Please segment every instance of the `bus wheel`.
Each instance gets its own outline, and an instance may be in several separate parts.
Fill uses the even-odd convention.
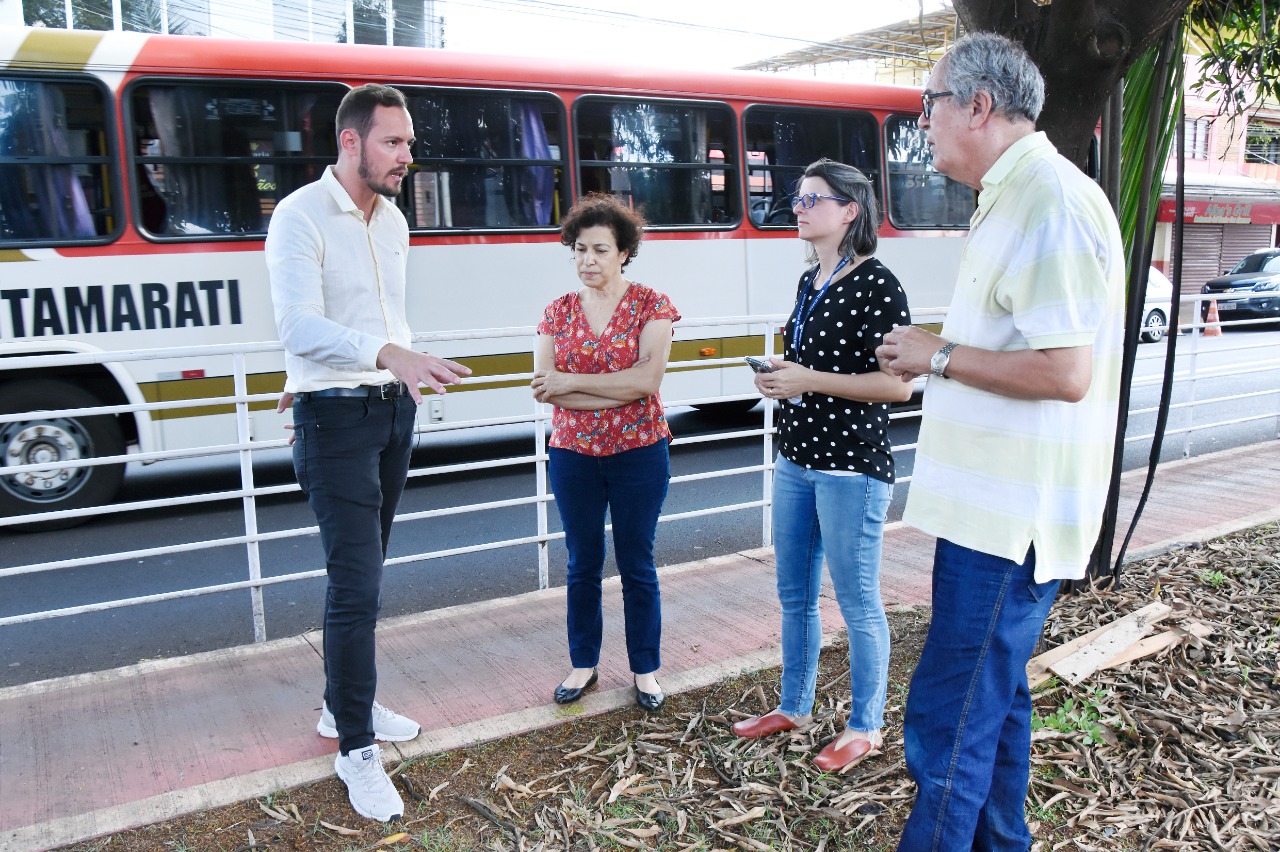
[[[0,516],[9,517],[49,511],[84,508],[104,504],[113,498],[123,478],[124,464],[74,468],[62,467],[60,463],[82,459],[123,454],[125,446],[120,424],[114,416],[70,417],[44,417],[40,411],[101,406],[102,402],[76,385],[59,381],[29,381],[0,386],[0,413],[31,412],[31,419],[0,423]],[[83,523],[87,518],[66,518],[9,527],[25,531],[63,530]],[[5,467],[30,464],[48,465],[40,469],[14,475],[1,475]]]

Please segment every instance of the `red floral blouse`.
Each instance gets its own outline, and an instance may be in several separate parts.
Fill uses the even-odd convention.
[[[667,296],[640,284],[631,282],[600,337],[593,333],[583,311],[576,291],[560,297],[547,306],[537,332],[553,338],[556,371],[580,374],[615,372],[632,367],[639,356],[639,342],[642,329],[650,320],[680,320],[680,315]],[[576,410],[554,407],[551,446],[594,456],[606,456],[651,445],[670,436],[660,396],[656,393],[621,406],[594,410]]]

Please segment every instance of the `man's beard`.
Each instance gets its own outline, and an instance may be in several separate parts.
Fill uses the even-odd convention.
[[[366,155],[362,150],[358,173],[359,177],[365,181],[369,189],[376,193],[388,198],[395,199],[404,183],[403,179],[394,188],[388,184],[376,182],[369,168]]]

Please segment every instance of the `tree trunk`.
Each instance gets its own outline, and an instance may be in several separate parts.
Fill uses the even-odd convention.
[[[955,0],[954,7],[966,32],[993,31],[1023,44],[1040,68],[1046,82],[1046,103],[1037,124],[1059,151],[1086,171],[1092,139],[1108,95],[1130,66],[1185,10],[1190,0],[1054,0],[1043,6],[1032,0]]]

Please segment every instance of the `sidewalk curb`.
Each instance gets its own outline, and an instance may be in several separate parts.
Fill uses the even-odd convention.
[[[1124,563],[1126,565],[1176,550],[1200,545],[1209,540],[1221,537],[1255,527],[1271,523],[1280,522],[1280,505],[1243,518],[1191,531],[1185,534],[1157,542],[1126,552]]]
[[[1,839],[6,852],[32,852],[77,842],[175,818],[185,814],[217,808],[252,799],[271,791],[312,784],[335,777],[331,755],[168,793],[124,805],[115,806],[7,831]],[[445,729],[426,731],[410,743],[384,743],[384,752],[409,760],[550,727],[572,719],[596,716],[633,705],[634,694],[630,686],[588,694],[575,706],[581,710],[575,713],[553,703]],[[781,650],[774,648],[662,677],[665,690],[671,695],[706,686],[736,675],[780,666]],[[830,645],[840,633],[824,633],[823,647]],[[687,570],[684,565],[673,567]]]

